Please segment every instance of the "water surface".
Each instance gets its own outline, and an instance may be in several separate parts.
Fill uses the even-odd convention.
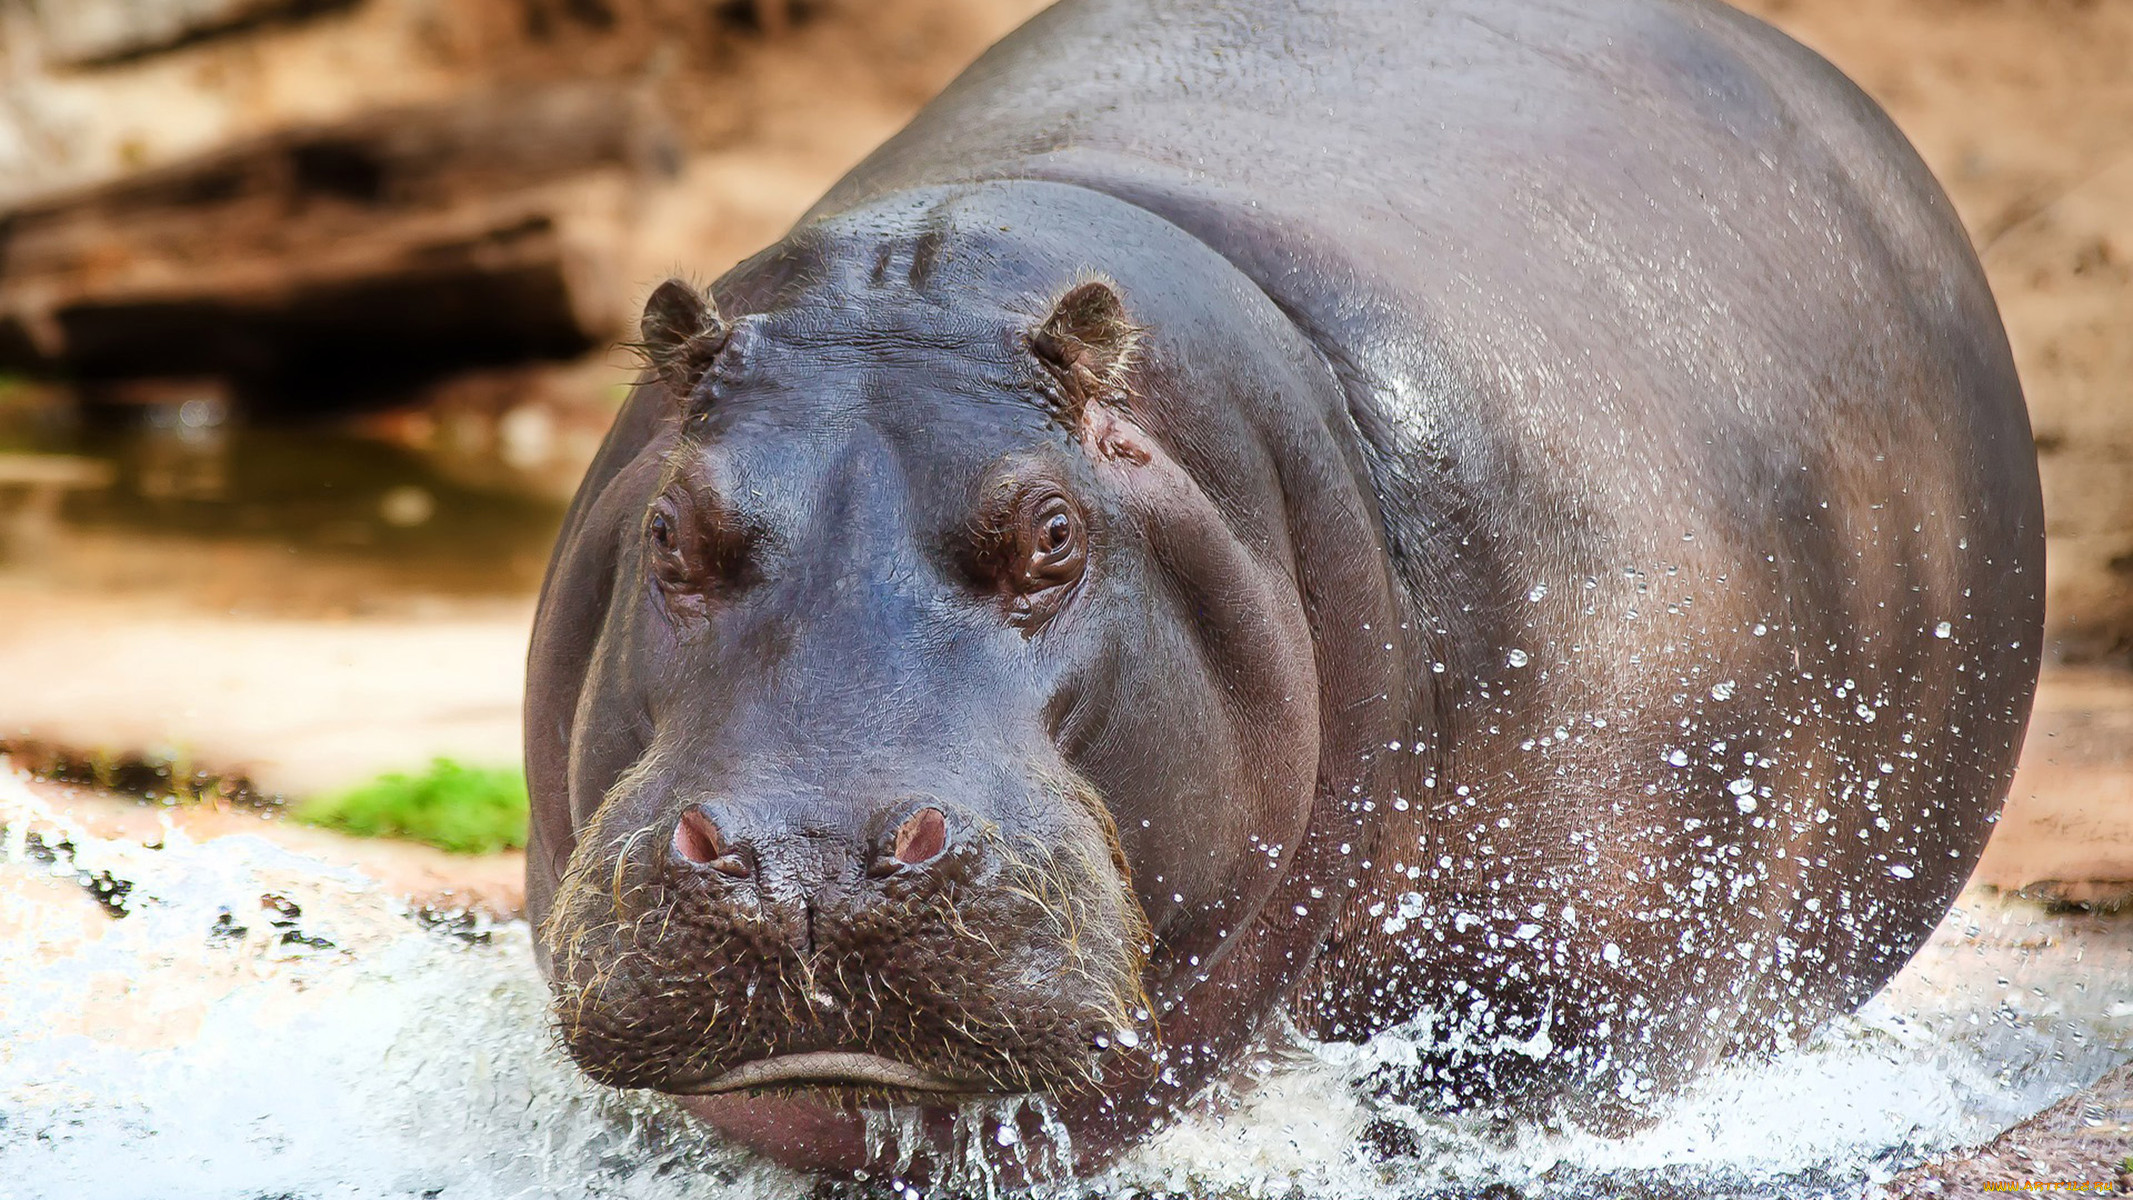
[[[807,1194],[810,1182],[721,1147],[663,1099],[603,1090],[583,1080],[555,1048],[525,926],[414,913],[358,876],[244,835],[195,844],[172,828],[154,846],[90,836],[2,773],[0,780],[0,1195],[10,1199],[403,1197],[463,1200],[546,1195],[751,1200]],[[1365,1100],[1354,1081],[1412,1051],[1412,1042],[1389,1034],[1364,1047],[1293,1045],[1263,1063],[1249,1092],[1209,1097],[1205,1112],[1162,1134],[1104,1177],[1054,1195],[1367,1198],[1560,1196],[1857,1197],[1931,1153],[1981,1141],[2133,1055],[2133,922],[2064,916],[1973,892],[1915,962],[1861,1013],[1777,1062],[1737,1064],[1681,1100],[1652,1128],[1622,1140],[1535,1126],[1468,1126]],[[972,1176],[960,1190],[983,1195],[986,1181]]]

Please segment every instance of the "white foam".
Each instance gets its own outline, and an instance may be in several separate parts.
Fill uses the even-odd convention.
[[[398,904],[355,875],[247,837],[197,844],[170,828],[159,849],[89,836],[2,773],[0,780],[0,1196],[22,1200],[95,1198],[420,1197],[461,1200],[556,1194],[741,1199],[805,1194],[804,1180],[728,1149],[664,1099],[589,1084],[555,1048],[523,923],[483,927],[480,945],[420,928]],[[1088,1185],[1098,1194],[1169,1189],[1255,1196],[1395,1197],[1502,1180],[1536,1195],[1573,1193],[1595,1173],[1708,1178],[1710,1194],[1804,1194],[1784,1180],[1827,1179],[1850,1194],[1929,1152],[1976,1141],[2084,1083],[2133,1050],[2133,1012],[2108,986],[2133,974],[2125,932],[2071,955],[2023,936],[2017,907],[1954,913],[1929,948],[1882,997],[1808,1047],[1775,1061],[1723,1071],[1674,1105],[1659,1125],[1624,1140],[1529,1128],[1502,1133],[1365,1101],[1351,1081],[1416,1049],[1394,1035],[1361,1047],[1296,1044],[1241,1097],[1225,1093]],[[101,871],[134,884],[123,920],[99,912],[75,880]],[[1364,1147],[1373,1121],[1405,1131],[1413,1154],[1380,1163]],[[32,831],[48,848],[64,838],[75,848],[46,865],[30,855]]]

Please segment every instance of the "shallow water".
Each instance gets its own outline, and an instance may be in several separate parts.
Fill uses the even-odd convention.
[[[413,914],[357,876],[245,836],[194,844],[172,829],[155,848],[87,836],[3,773],[0,780],[0,1198],[504,1197],[542,1195],[745,1198],[805,1195],[807,1181],[720,1148],[667,1102],[587,1084],[554,1048],[524,926]],[[1712,1078],[1648,1130],[1618,1141],[1547,1128],[1472,1129],[1363,1101],[1351,1082],[1410,1047],[1391,1035],[1364,1047],[1296,1046],[1268,1061],[1248,1095],[1210,1097],[1207,1112],[1165,1132],[1103,1178],[1061,1194],[1394,1198],[1455,1195],[1858,1196],[1929,1153],[1982,1140],[2133,1055],[2133,922],[2057,917],[1974,893],[1890,989],[1808,1048]]]
[[[87,425],[66,418],[74,409],[59,404],[27,412],[10,408],[0,381],[0,456],[60,454],[108,470],[106,484],[69,491],[48,514],[30,516],[14,496],[0,496],[0,567],[40,564],[92,571],[98,579],[168,570],[154,546],[229,564],[231,547],[260,551],[276,576],[360,565],[375,590],[518,596],[537,586],[564,509],[551,480],[577,475],[570,467],[516,470],[494,444],[472,453],[440,434],[428,452],[333,425],[259,427],[231,421],[218,401],[157,405]]]

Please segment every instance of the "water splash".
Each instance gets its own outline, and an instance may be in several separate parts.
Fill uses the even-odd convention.
[[[531,967],[529,935],[522,923],[425,931],[402,906],[357,877],[248,836],[197,844],[167,828],[157,849],[91,837],[1,774],[0,781],[0,1135],[0,1196],[14,1198],[340,1196],[479,1198],[555,1194],[684,1198],[727,1187],[738,1195],[793,1195],[798,1179],[721,1148],[669,1103],[640,1094],[613,1093],[582,1080],[551,1042],[546,990]],[[81,877],[130,880],[122,919],[81,903]]]
[[[427,929],[360,877],[245,836],[194,844],[172,827],[153,848],[91,836],[0,773],[0,1196],[22,1200],[149,1195],[166,1198],[623,1196],[746,1199],[806,1195],[810,1182],[720,1146],[703,1127],[657,1096],[607,1091],[584,1080],[554,1046],[524,925],[467,922]],[[1413,1038],[1389,1034],[1362,1046],[1316,1044],[1289,1034],[1195,1116],[1165,1131],[1100,1178],[1052,1195],[1341,1196],[1355,1200],[1474,1195],[1504,1184],[1531,1198],[1590,1194],[1596,1187],[1692,1196],[1856,1196],[1922,1156],[1981,1140],[2133,1055],[2133,1008],[2121,986],[2133,973],[2133,923],[2084,918],[2033,928],[2033,909],[1973,895],[1902,975],[1864,1011],[1783,1059],[1719,1071],[1646,1131],[1617,1140],[1561,1128],[1449,1120],[1369,1098],[1356,1082],[1416,1055]],[[990,1198],[1011,1194],[993,1172],[1002,1160],[1044,1171],[1072,1154],[1063,1125],[1042,1101],[1010,1100],[972,1106],[957,1116],[954,1192]],[[870,1116],[867,1142],[877,1151],[916,1145],[917,1113]]]
[[[2133,922],[2074,915],[2042,925],[2033,905],[1971,892],[1907,968],[1858,1013],[1836,1022],[1807,1045],[1774,1059],[1726,1066],[1669,1103],[1657,1124],[1615,1139],[1557,1126],[1454,1120],[1367,1098],[1354,1084],[1383,1068],[1418,1061],[1418,1041],[1395,1032],[1361,1045],[1332,1045],[1291,1038],[1284,1063],[1240,1096],[1219,1098],[1216,1119],[1186,1122],[1147,1144],[1112,1175],[1119,1182],[1160,1180],[1173,1192],[1248,1196],[1318,1195],[1370,1200],[1498,1195],[1505,1184],[1527,1200],[1616,1194],[1744,1198],[1868,1197],[1899,1170],[1946,1151],[1978,1144],[2133,1057]]]

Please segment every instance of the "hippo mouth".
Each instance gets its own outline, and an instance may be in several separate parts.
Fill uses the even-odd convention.
[[[971,1083],[941,1076],[907,1063],[866,1052],[844,1050],[784,1054],[744,1062],[699,1085],[686,1089],[687,1093],[707,1095],[749,1090],[812,1087],[859,1088],[972,1095],[986,1090]]]

